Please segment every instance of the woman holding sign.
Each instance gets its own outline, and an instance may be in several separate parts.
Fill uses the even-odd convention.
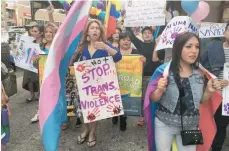
[[[25,72],[24,70],[23,81],[22,87],[26,90],[30,91],[30,97],[26,99],[26,102],[30,102],[37,99],[35,96],[35,92],[37,92],[39,91],[38,74],[27,70]],[[34,39],[34,43],[39,44],[43,43],[42,42],[44,32],[44,28],[43,26],[35,25],[34,26],[30,28],[32,29],[31,32],[32,32],[31,34]]]
[[[122,57],[121,53],[113,47],[112,46],[107,44],[106,41],[104,30],[104,28],[99,20],[90,20],[87,25],[83,34],[81,43],[80,44],[71,61],[71,64],[79,60],[81,61],[111,56],[113,57],[114,62],[118,62]],[[88,136],[88,141],[87,143],[88,147],[92,147],[96,145],[95,131],[96,129],[96,122],[92,122],[94,123],[85,124],[85,129],[84,131],[77,139],[78,144],[83,144]]]
[[[130,34],[127,32],[122,32],[121,34],[120,32],[119,41],[119,47],[120,51],[123,56],[126,55],[126,56],[129,55],[133,55],[140,54],[137,50],[131,47],[131,41]],[[121,115],[120,118],[120,129],[121,131],[125,131],[126,129],[126,124],[127,126],[126,119],[127,117],[123,115]],[[118,117],[113,117],[112,119],[112,123],[116,125],[118,122]],[[142,55],[141,59],[144,64],[146,62],[146,58],[143,56]]]
[[[200,104],[205,103],[219,102],[221,100],[213,100],[209,102],[213,94],[219,96],[217,90],[221,89],[221,82],[213,78],[207,81],[206,77],[212,76],[206,70],[199,66],[200,50],[200,41],[197,35],[193,33],[183,33],[177,37],[174,43],[172,53],[172,61],[168,64],[161,65],[154,73],[148,86],[146,96],[144,109],[148,108],[146,104],[149,105],[149,101],[153,102],[151,108],[152,113],[148,114],[145,109],[145,117],[153,116],[149,119],[151,120],[155,117],[154,126],[156,149],[160,151],[165,151],[170,150],[173,139],[176,138],[176,141],[179,151],[196,151],[196,145],[204,144],[204,145],[209,143],[205,138],[206,131],[199,130],[199,122],[201,116],[200,113]],[[150,134],[150,129],[148,126],[148,134]],[[152,108],[156,108],[154,112]],[[204,123],[207,123],[206,118]],[[207,124],[211,127],[211,124]]]
[[[27,99],[26,100],[27,102],[31,102],[32,100],[36,100],[35,93],[33,92],[38,92],[39,90],[38,74],[30,71],[26,71],[24,72],[23,81],[23,88],[29,91],[30,91],[31,96]],[[33,37],[35,40],[33,42],[40,45],[42,48],[43,43],[44,31],[44,26],[41,26],[39,25],[35,22],[30,22],[28,32],[29,32],[28,35]],[[54,23],[53,18],[54,7],[50,6],[47,8],[49,16],[49,20]],[[48,28],[46,27],[45,27],[46,29]],[[46,31],[47,33],[47,30]]]

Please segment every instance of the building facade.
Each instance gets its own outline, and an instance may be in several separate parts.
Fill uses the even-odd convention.
[[[6,5],[6,13],[8,18],[7,22],[8,26],[23,26],[30,23],[31,21],[31,13],[30,2],[28,1],[19,1],[15,2],[6,2],[5,7]],[[37,23],[42,25],[48,22],[49,20],[48,14],[47,10],[43,9],[40,9],[36,12],[35,17],[35,21],[39,22]],[[66,15],[55,11],[53,14],[54,22],[58,25],[59,25],[63,22]]]

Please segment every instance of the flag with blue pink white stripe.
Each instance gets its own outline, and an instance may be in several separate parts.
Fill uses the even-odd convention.
[[[55,36],[51,46],[44,71],[41,89],[39,104],[39,114],[40,128],[42,135],[42,139],[44,147],[46,151],[57,151],[58,147],[59,139],[61,128],[62,123],[67,120],[66,106],[65,89],[65,79],[70,60],[80,41],[83,30],[86,24],[92,3],[92,1],[87,1],[75,1],[73,5],[67,15],[64,22],[59,29]]]

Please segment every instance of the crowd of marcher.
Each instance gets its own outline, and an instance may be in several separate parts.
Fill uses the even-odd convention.
[[[168,75],[160,78],[156,84],[156,89],[150,92],[150,101],[158,103],[155,114],[155,133],[156,147],[158,151],[166,151],[170,150],[174,138],[176,137],[176,141],[179,151],[196,151],[196,143],[187,146],[182,143],[182,136],[180,132],[183,128],[187,130],[197,130],[199,123],[200,110],[199,105],[204,103],[209,100],[213,93],[221,90],[228,85],[228,81],[223,79],[223,73],[224,63],[229,63],[229,24],[226,25],[225,34],[225,41],[218,40],[213,40],[209,42],[205,51],[201,50],[200,38],[196,34],[187,32],[177,36],[173,45],[171,62],[168,64],[163,62],[164,58],[164,51],[160,54],[154,50],[160,37],[155,41],[153,41],[154,31],[151,27],[146,27],[142,29],[142,37],[143,41],[136,37],[131,28],[117,27],[112,36],[106,39],[104,27],[100,21],[96,19],[90,19],[87,24],[83,33],[82,39],[80,44],[72,57],[70,65],[75,62],[99,58],[109,56],[113,57],[114,62],[120,61],[123,55],[128,55],[137,54],[142,55],[141,59],[144,64],[143,81],[142,90],[143,94],[142,99],[142,104],[145,97],[145,93],[150,80],[156,73],[155,71],[163,66],[168,66]],[[49,54],[50,47],[58,28],[52,21],[43,26],[38,25],[35,21],[27,25],[28,35],[34,38],[34,43],[39,44],[43,54]],[[221,150],[226,137],[226,130],[229,123],[229,117],[222,115],[222,103],[215,114],[215,119],[217,130],[214,141],[212,143],[212,150],[217,151]],[[34,101],[39,100],[39,83],[38,74],[30,71],[24,71],[22,88],[30,92],[30,96],[26,100],[27,103]],[[78,117],[76,125],[78,128],[83,124],[85,128],[83,132],[77,137],[77,143],[81,144],[87,141],[87,147],[93,147],[97,143],[95,134],[97,122],[86,124]],[[121,117],[112,117],[112,122],[115,126],[120,119],[120,130],[124,132],[127,128],[127,116],[123,115]],[[2,109],[7,108],[9,117],[11,115],[8,104],[8,98],[4,91],[4,87],[2,85]],[[2,145],[5,145],[8,141],[7,125],[2,125]],[[200,69],[200,64],[217,77],[217,79],[211,80],[207,79],[204,72]],[[39,115],[37,111],[30,121],[34,123],[39,122]],[[144,114],[135,124],[139,126],[144,126]],[[39,55],[33,57],[33,65],[38,68]],[[70,120],[61,126],[63,130],[67,129]],[[53,7],[48,13],[52,14]]]

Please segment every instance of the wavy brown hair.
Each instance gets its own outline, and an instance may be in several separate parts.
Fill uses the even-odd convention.
[[[76,52],[77,54],[81,54],[86,47],[88,46],[89,42],[90,41],[87,41],[88,32],[89,28],[92,23],[97,23],[99,25],[100,31],[100,41],[106,43],[106,38],[105,34],[104,27],[100,21],[96,19],[92,19],[90,20],[89,20],[83,32],[83,34],[81,40],[81,41]]]

